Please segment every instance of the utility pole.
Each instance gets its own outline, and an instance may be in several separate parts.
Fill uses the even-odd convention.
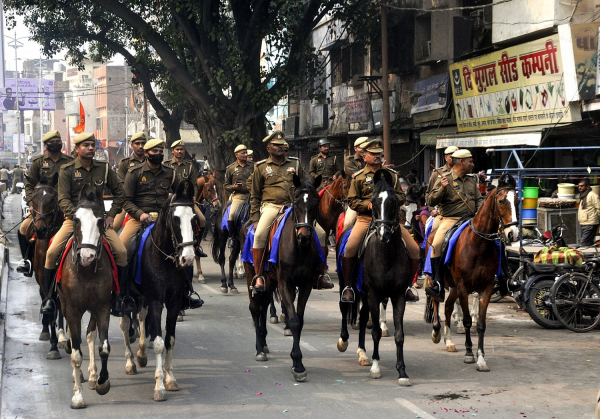
[[[15,63],[16,85],[16,98],[17,110],[16,110],[18,130],[18,148],[17,152],[18,158],[18,166],[21,167],[21,119],[22,117],[20,109],[19,100],[19,78],[18,69],[17,50],[19,46],[17,44],[17,36],[16,29],[14,34],[15,48],[14,46],[15,54]]]
[[[143,96],[143,108],[144,118],[145,134],[147,139],[149,140],[148,120],[148,113],[147,100],[146,95],[144,89]]]
[[[387,164],[391,163],[390,125],[389,89],[388,78],[388,29],[387,0],[382,0],[381,5],[381,33],[382,55],[382,118],[383,132],[384,154],[384,159]]]
[[[125,101],[125,123],[126,121],[125,128],[125,137],[123,153],[124,157],[128,157],[129,155],[128,134],[128,99],[126,96]]]
[[[42,55],[40,50],[40,55],[39,78],[39,106],[40,114],[39,118],[40,134],[40,154],[42,154],[44,149],[43,138],[44,134],[43,129],[43,102],[44,92],[42,80]]]

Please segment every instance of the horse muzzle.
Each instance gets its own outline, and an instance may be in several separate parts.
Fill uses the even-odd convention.
[[[89,248],[83,248],[79,250],[79,255],[81,263],[81,265],[85,267],[90,266],[92,262],[96,259],[97,254],[95,249]]]
[[[194,249],[192,245],[189,245],[182,248],[181,253],[178,258],[180,266],[184,267],[191,266],[195,259],[195,254]]]
[[[34,228],[35,232],[37,238],[43,240],[45,239],[48,233],[48,230],[46,226],[38,227],[40,228],[36,227]]]

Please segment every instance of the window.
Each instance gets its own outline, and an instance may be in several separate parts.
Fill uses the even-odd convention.
[[[350,80],[353,75],[364,75],[364,56],[365,52],[363,48],[356,44],[351,44],[335,49],[331,51],[332,81],[332,86],[337,86]]]

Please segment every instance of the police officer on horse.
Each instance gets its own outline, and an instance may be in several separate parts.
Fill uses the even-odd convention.
[[[326,138],[321,138],[317,144],[319,153],[310,160],[309,168],[310,176],[314,179],[321,174],[323,180],[318,189],[319,191],[328,185],[334,180],[336,176],[340,175],[343,167],[343,161],[334,155],[330,155],[330,141]]]
[[[229,199],[232,201],[227,223],[230,240],[236,239],[234,238],[233,218],[238,207],[246,202],[250,193],[246,183],[248,179],[252,174],[254,170],[254,164],[248,161],[248,151],[246,145],[238,145],[234,151],[236,161],[227,167],[225,174],[225,180],[224,185],[225,189],[230,195]]]

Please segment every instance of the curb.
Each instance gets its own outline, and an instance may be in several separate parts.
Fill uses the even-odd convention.
[[[7,303],[8,273],[9,272],[7,261],[9,260],[8,255],[9,249],[2,243],[0,243],[0,322],[0,411],[1,413],[2,401],[2,393],[3,377],[5,358],[6,315]]]

